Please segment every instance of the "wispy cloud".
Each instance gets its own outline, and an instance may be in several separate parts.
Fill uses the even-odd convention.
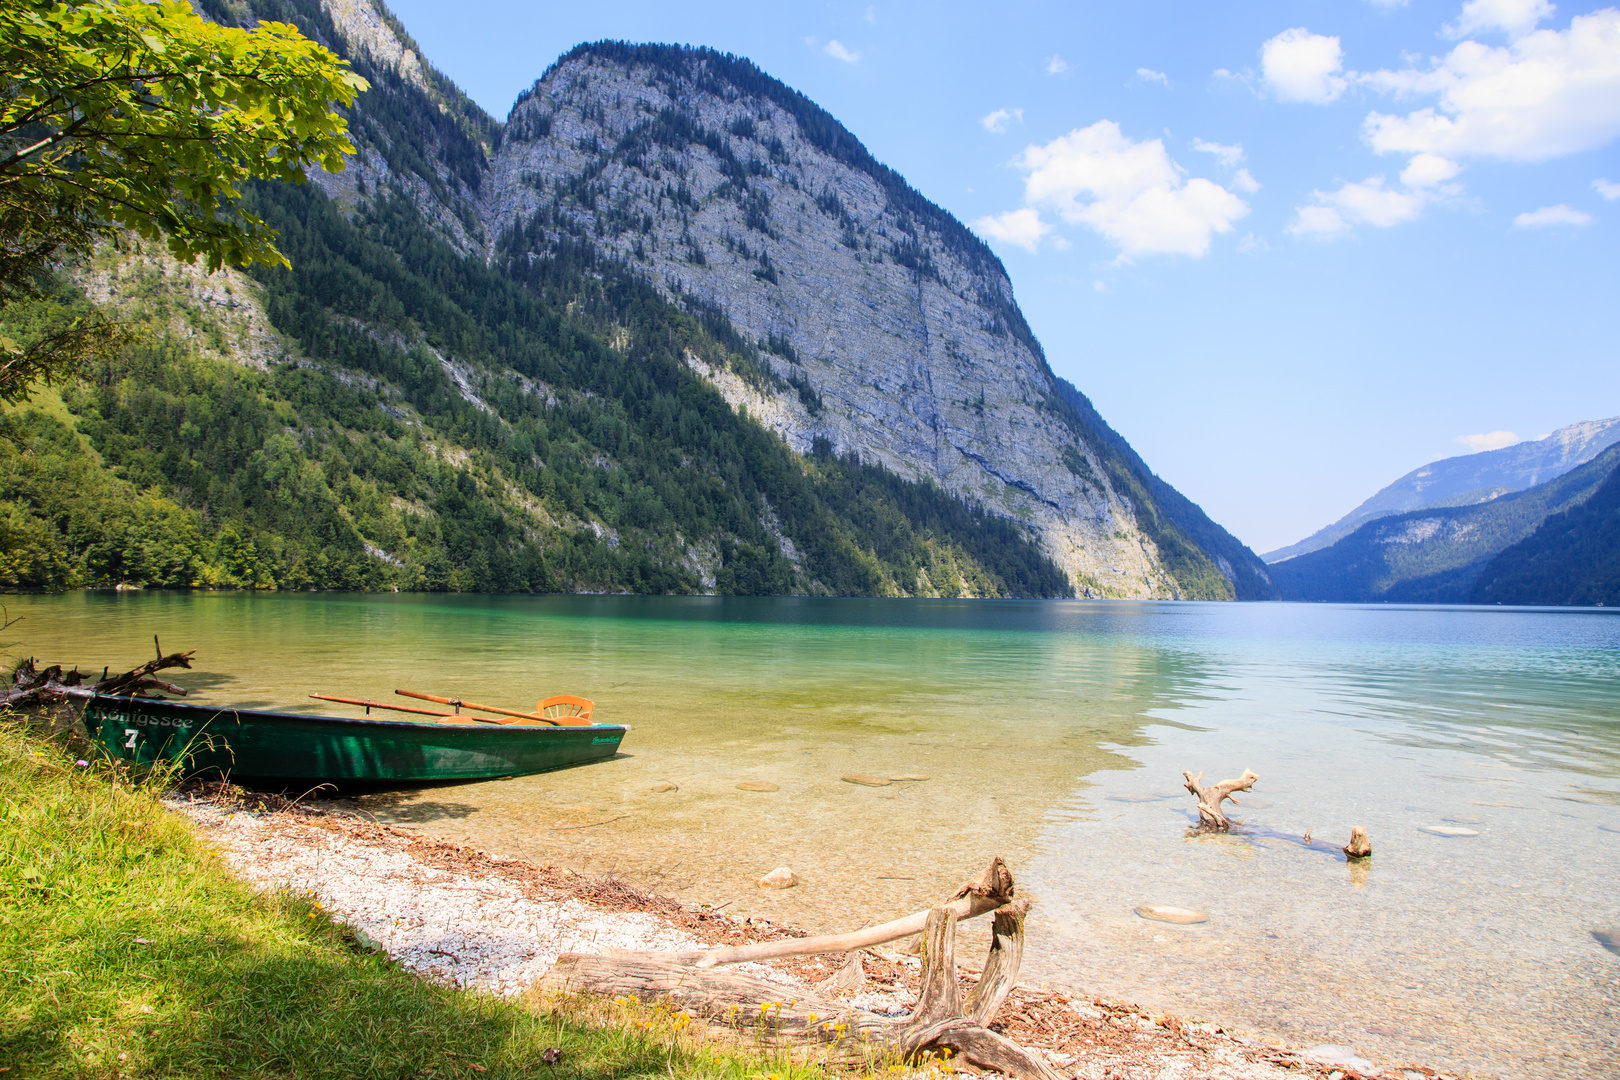
[[[1513,432],[1503,430],[1494,432],[1456,436],[1454,442],[1467,448],[1471,454],[1500,449],[1521,442],[1520,438]]]
[[[1302,239],[1329,240],[1349,235],[1356,225],[1364,224],[1379,228],[1386,228],[1416,219],[1431,197],[1423,191],[1403,190],[1385,186],[1385,177],[1378,175],[1361,182],[1343,182],[1336,191],[1314,191],[1315,204],[1297,208],[1295,220],[1287,227],[1289,234]]]
[[[1145,67],[1139,67],[1136,71],[1137,77],[1148,82],[1156,82],[1168,89],[1172,87],[1168,74]]]
[[[860,58],[860,54],[851,50],[834,38],[828,41],[823,49],[826,54],[846,63],[857,63]]]
[[[990,113],[980,119],[981,126],[988,131],[999,134],[1005,132],[1013,122],[1022,124],[1024,111],[1022,108],[1001,108]]]
[[[1514,218],[1513,223],[1516,227],[1584,226],[1590,224],[1593,219],[1590,215],[1562,203],[1521,213]]]
[[[868,6],[864,15],[865,21],[870,24],[876,24],[878,20],[876,6]]]
[[[970,223],[972,228],[986,238],[1019,246],[1033,253],[1037,251],[1041,238],[1053,228],[1040,220],[1037,210],[1030,208],[1023,208],[998,215],[981,217]]]
[[[1555,6],[1547,0],[1468,0],[1455,23],[1446,25],[1442,30],[1445,35],[1456,40],[1478,32],[1503,32],[1511,38],[1520,37],[1534,30],[1541,21],[1551,16]]]
[[[1207,141],[1201,138],[1194,138],[1192,146],[1194,150],[1215,156],[1221,165],[1227,168],[1235,168],[1242,164],[1245,159],[1245,152],[1241,144],[1227,145],[1212,141]]]
[[[1620,199],[1620,183],[1615,183],[1603,178],[1593,180],[1593,189],[1606,200],[1612,201]]]
[[[1065,73],[1069,70],[1069,65],[1059,54],[1053,54],[1047,61],[1045,65],[1045,70],[1048,75],[1057,75]]]

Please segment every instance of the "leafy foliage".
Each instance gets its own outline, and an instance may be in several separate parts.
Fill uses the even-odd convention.
[[[344,118],[330,108],[330,99],[349,104],[367,84],[328,52],[285,24],[266,22],[247,30],[208,23],[180,1],[113,0],[73,4],[34,0],[3,0],[0,4],[0,240],[0,304],[41,299],[44,269],[52,263],[86,254],[94,244],[123,230],[166,243],[175,257],[188,262],[200,257],[209,265],[283,262],[266,225],[238,207],[241,183],[253,176],[301,183],[310,164],[339,171],[349,144]],[[19,401],[36,381],[52,379],[119,345],[120,334],[94,318],[24,342],[0,337],[0,400]]]

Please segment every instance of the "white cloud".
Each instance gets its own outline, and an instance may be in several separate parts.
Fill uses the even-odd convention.
[[[847,63],[855,63],[859,61],[861,54],[852,51],[837,40],[833,39],[828,41],[823,50],[828,55]]]
[[[1374,176],[1360,183],[1344,182],[1335,192],[1314,191],[1315,204],[1297,208],[1295,221],[1288,226],[1288,232],[1297,238],[1327,240],[1347,235],[1357,223],[1386,228],[1412,220],[1419,216],[1429,197],[1426,192],[1398,190],[1386,187],[1384,176]]]
[[[1046,73],[1050,75],[1057,75],[1069,71],[1069,66],[1059,54],[1053,54],[1047,61],[1045,67]]]
[[[1053,239],[1053,247],[1059,251],[1066,251],[1071,249],[1072,243],[1066,237],[1058,236]]]
[[[1454,441],[1468,449],[1472,454],[1499,449],[1516,444],[1522,440],[1514,433],[1506,430],[1479,434],[1457,436]]]
[[[1262,74],[1265,83],[1279,100],[1323,104],[1336,100],[1346,88],[1347,80],[1341,73],[1343,68],[1343,53],[1339,38],[1313,34],[1302,26],[1286,30],[1263,43],[1261,48]]]
[[[1551,16],[1556,7],[1545,0],[1468,0],[1463,7],[1457,22],[1444,27],[1444,33],[1455,40],[1480,31],[1500,31],[1512,37],[1519,37],[1533,30],[1539,22]]]
[[[1136,71],[1136,75],[1144,81],[1158,82],[1168,89],[1171,85],[1170,79],[1165,73],[1144,67],[1139,67]]]
[[[1612,201],[1620,199],[1620,185],[1603,178],[1593,181],[1592,187],[1606,200]]]
[[[1354,230],[1335,207],[1321,205],[1297,207],[1295,221],[1289,225],[1287,231],[1297,238],[1324,240],[1333,239],[1350,234]]]
[[[1584,226],[1591,223],[1593,219],[1590,215],[1563,204],[1559,204],[1521,213],[1514,218],[1513,224],[1518,227],[1538,227],[1562,225],[1573,226]]]
[[[1245,153],[1241,144],[1224,145],[1217,142],[1207,141],[1201,138],[1195,138],[1192,145],[1196,151],[1212,154],[1225,168],[1234,168],[1242,164],[1245,159]]]
[[[1434,154],[1422,153],[1413,157],[1400,175],[1402,182],[1411,189],[1433,189],[1445,184],[1460,173],[1461,166],[1443,157]]]
[[[1094,280],[1092,284],[1094,291],[1100,293],[1105,293],[1109,292],[1109,288],[1105,281],[1099,280]]]
[[[1259,252],[1273,250],[1270,244],[1262,237],[1249,232],[1237,243],[1237,252],[1244,254],[1251,254]]]
[[[1015,121],[1022,125],[1024,109],[1018,108],[1008,109],[1003,107],[990,113],[980,119],[981,125],[988,131],[995,133],[1005,132],[1011,123]]]
[[[970,222],[972,228],[988,239],[1013,244],[1024,248],[1032,253],[1036,252],[1041,239],[1053,227],[1041,221],[1037,209],[1024,208],[993,216],[985,216]]]
[[[1207,252],[1213,233],[1225,233],[1250,210],[1242,199],[1206,178],[1183,180],[1182,172],[1167,154],[1160,139],[1138,142],[1125,137],[1116,122],[1103,120],[1041,146],[1029,145],[1016,163],[1027,172],[1025,200],[1030,207],[1053,209],[1065,222],[1089,226],[1117,245],[1125,261],[1139,255],[1183,254],[1198,258]]]
[[[1260,189],[1261,185],[1246,168],[1239,168],[1246,155],[1241,144],[1226,145],[1194,137],[1193,144],[1194,150],[1215,156],[1223,167],[1236,170],[1232,177],[1231,186],[1250,195]]]
[[[1433,153],[1452,158],[1475,156],[1521,161],[1535,161],[1601,147],[1620,133],[1620,10],[1609,8],[1574,18],[1568,31],[1539,30],[1518,38],[1505,47],[1490,47],[1475,41],[1463,41],[1427,70],[1381,71],[1357,77],[1362,83],[1399,94],[1438,94],[1438,105],[1400,116],[1370,112],[1363,125],[1364,138],[1379,153]]]

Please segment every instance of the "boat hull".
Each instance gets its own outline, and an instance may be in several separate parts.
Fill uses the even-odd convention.
[[[87,735],[113,758],[144,765],[174,765],[184,777],[213,777],[244,781],[277,781],[370,784],[401,784],[533,774],[613,757],[628,727],[618,725],[559,727],[476,723],[444,724],[373,718],[334,718],[192,705],[175,702],[98,696],[88,701],[83,717]]]

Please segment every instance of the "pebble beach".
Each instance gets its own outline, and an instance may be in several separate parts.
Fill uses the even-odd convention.
[[[414,835],[339,810],[318,806],[270,807],[213,792],[173,795],[169,806],[195,823],[233,872],[262,890],[286,890],[308,897],[357,940],[423,977],[467,989],[506,996],[528,995],[561,954],[623,950],[658,952],[797,936],[802,932],[764,920],[739,918],[638,890],[614,879],[582,874],[565,867],[494,857],[469,846]],[[1303,1077],[1415,1080],[1456,1076],[1407,1063],[1377,1063],[1343,1046],[1292,1047],[1193,1018],[1158,1014],[1120,1000],[1077,996],[1021,984],[992,1023],[995,1030],[1044,1055],[1058,1072],[1075,1080],[1274,1080]],[[794,958],[738,967],[782,986],[785,994],[811,991],[872,1012],[903,1018],[914,1002],[920,962],[902,951],[879,948],[863,952],[864,987],[834,991],[828,983],[844,956]],[[976,969],[963,965],[964,982],[974,981]]]

